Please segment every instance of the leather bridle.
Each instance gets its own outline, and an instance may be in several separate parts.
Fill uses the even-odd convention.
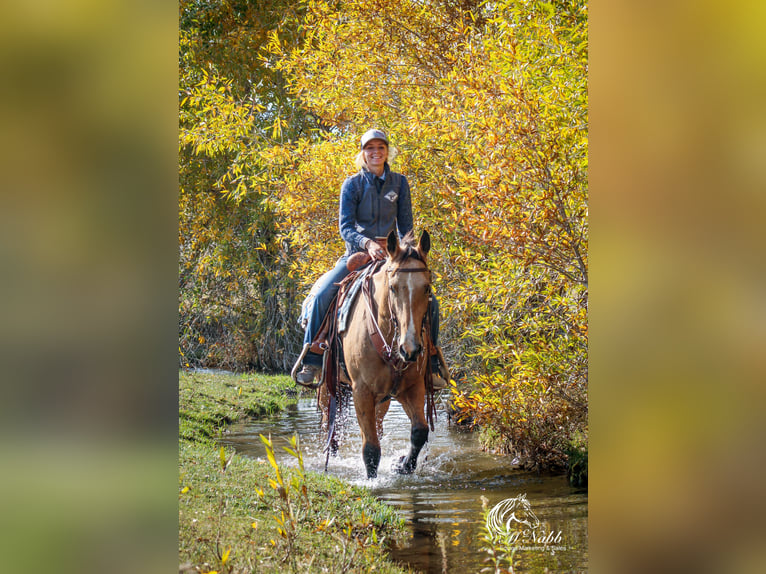
[[[373,307],[374,301],[370,292],[370,286],[374,273],[371,273],[363,287],[364,298],[367,306],[367,320],[368,332],[374,346],[380,357],[392,370],[396,382],[402,374],[412,363],[405,363],[386,340],[376,319],[377,313]],[[427,267],[417,268],[397,268],[385,270],[389,276],[398,273],[429,273],[429,285],[431,278],[431,272]],[[392,300],[389,295],[389,310],[394,329],[393,344],[396,339],[396,334],[399,327],[399,322],[392,306]]]
[[[389,276],[399,273],[428,273],[428,283],[431,284],[431,271],[426,267],[421,268],[401,268],[387,269],[386,272]],[[396,336],[399,328],[399,321],[392,303],[392,298],[390,295],[388,299],[389,307],[389,311],[394,328],[394,334],[392,342],[396,340]]]

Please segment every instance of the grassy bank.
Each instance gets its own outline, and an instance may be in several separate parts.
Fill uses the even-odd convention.
[[[383,540],[403,534],[403,524],[397,514],[388,506],[378,501],[363,488],[352,486],[331,476],[278,467],[275,462],[254,460],[236,455],[232,449],[223,449],[214,442],[228,423],[248,417],[256,417],[282,409],[297,398],[292,380],[283,376],[182,373],[179,378],[179,562],[181,572],[210,572],[229,573],[252,572],[364,572],[399,573],[404,571],[387,559],[383,546]]]

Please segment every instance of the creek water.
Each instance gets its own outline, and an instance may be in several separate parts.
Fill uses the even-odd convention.
[[[507,499],[525,495],[539,523],[533,530],[520,531],[513,557],[514,572],[586,572],[588,560],[587,531],[587,492],[569,487],[565,476],[547,476],[514,469],[509,458],[482,452],[476,435],[449,424],[446,412],[439,411],[435,427],[419,457],[417,471],[410,476],[393,473],[392,465],[409,450],[410,422],[398,402],[393,401],[384,422],[381,443],[382,455],[377,479],[367,480],[361,453],[361,439],[352,404],[348,411],[337,456],[330,458],[328,472],[352,483],[367,487],[380,499],[394,506],[406,520],[411,533],[405,541],[389,548],[390,557],[417,572],[428,573],[477,573],[488,566],[486,544],[481,537],[483,524],[481,496],[486,497],[489,509]],[[258,434],[271,434],[279,464],[293,465],[295,460],[281,448],[293,434],[299,434],[306,469],[322,472],[326,456],[322,452],[326,437],[319,429],[320,416],[313,399],[299,399],[298,404],[275,416],[232,426],[221,441],[247,456],[265,459],[265,450]]]

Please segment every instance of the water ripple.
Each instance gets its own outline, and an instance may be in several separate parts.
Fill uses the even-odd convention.
[[[482,452],[475,434],[456,430],[447,424],[445,414],[441,413],[420,456],[417,470],[411,475],[397,475],[391,468],[409,449],[410,423],[401,406],[394,401],[384,421],[381,442],[381,460],[378,478],[368,481],[361,455],[361,438],[351,405],[337,456],[330,458],[328,471],[354,484],[366,487],[379,497],[397,508],[411,526],[413,536],[400,547],[391,548],[392,556],[420,572],[478,572],[483,566],[484,553],[479,535],[482,523],[480,496],[485,496],[492,505],[525,492],[541,522],[552,530],[562,530],[568,550],[556,554],[555,570],[582,571],[587,568],[587,495],[569,487],[564,477],[547,477],[514,469],[507,458]],[[296,407],[270,418],[232,426],[221,442],[233,446],[243,455],[265,459],[265,450],[258,434],[271,435],[279,464],[294,465],[296,461],[281,449],[294,433],[299,435],[306,468],[320,472],[324,469],[325,455],[323,451],[326,438],[319,430],[319,417],[315,399],[301,399]],[[531,556],[528,564],[537,564],[530,570],[522,564],[516,572],[537,571],[540,556]]]

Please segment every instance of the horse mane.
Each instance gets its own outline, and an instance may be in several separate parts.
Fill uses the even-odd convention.
[[[414,233],[411,229],[401,240],[399,244],[399,250],[395,258],[392,259],[392,263],[400,263],[410,258],[413,258],[422,262],[427,263],[417,248],[417,242]]]

